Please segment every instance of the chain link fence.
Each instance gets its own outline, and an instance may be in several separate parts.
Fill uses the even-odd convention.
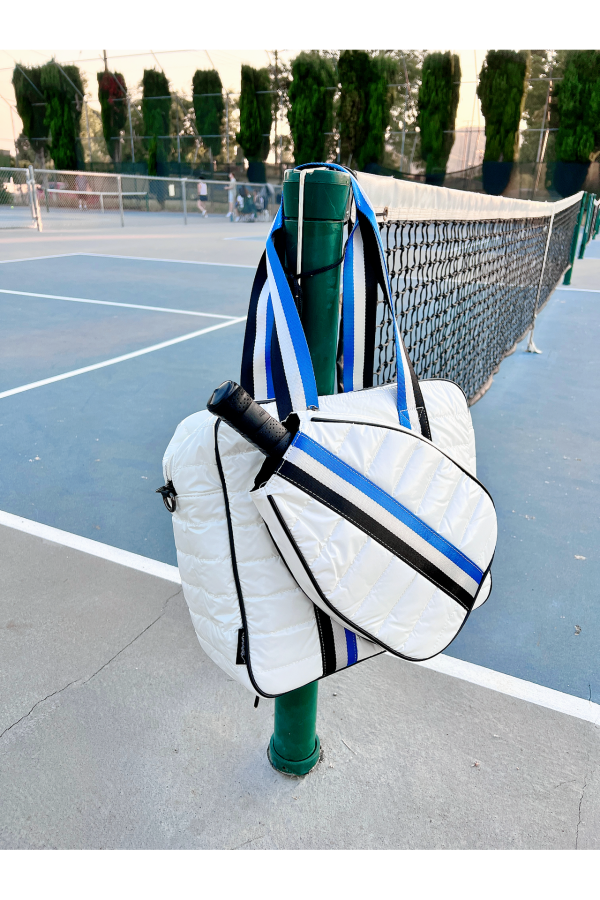
[[[35,179],[32,167],[25,169],[18,169],[6,167],[0,167],[0,229],[29,228],[36,228],[41,231],[41,219],[38,198],[35,188]]]
[[[37,168],[34,173],[38,196],[46,223],[68,221],[83,214],[111,217],[113,223],[116,215],[123,227],[128,213],[168,213],[181,216],[186,223],[193,216],[228,216],[234,221],[271,221],[281,200],[281,185],[245,183],[187,178],[171,178],[121,174],[63,171]]]

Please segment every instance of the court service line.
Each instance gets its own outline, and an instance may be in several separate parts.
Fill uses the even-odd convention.
[[[600,726],[600,705],[589,701],[442,654],[431,660],[416,664],[461,680],[595,724]],[[155,560],[18,516],[0,510],[0,525],[15,529],[28,534],[177,584],[181,583],[179,568]]]
[[[246,317],[244,316],[221,323],[145,348],[114,358],[64,373],[11,389],[0,393],[0,399],[4,398],[59,381],[112,365],[150,353],[194,338],[201,335],[245,321]]]
[[[194,265],[249,269],[255,270],[257,265],[235,264],[231,263],[213,262],[160,258],[148,258],[144,257],[94,253],[78,252],[69,255],[76,256],[85,256],[102,258],[131,260],[138,261],[161,262]]]
[[[121,259],[137,261],[161,262],[207,266],[249,269],[256,270],[256,265],[237,264],[229,263],[159,258],[154,257],[150,258],[144,257],[96,253],[90,252],[73,252],[73,253],[31,257],[0,261],[0,264],[4,264],[70,257],[93,257],[115,259]]]
[[[21,258],[17,259],[0,260],[0,264],[6,264],[24,262],[44,260],[51,259],[61,258],[65,258],[73,256],[78,254],[72,253],[68,253],[64,254],[58,254],[41,256]]]
[[[110,301],[104,301],[82,298],[58,295],[53,295],[4,289],[0,289],[0,294],[5,294],[47,299],[60,300],[82,303],[100,305],[164,312],[177,314],[208,317],[226,320],[232,320],[237,317],[232,316],[196,311],[151,306]]]
[[[592,293],[600,293],[600,289],[582,288],[576,288],[569,286],[559,286],[554,290],[561,291],[566,291]]]

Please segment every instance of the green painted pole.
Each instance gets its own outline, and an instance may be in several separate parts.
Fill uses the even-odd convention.
[[[594,194],[587,192],[585,208],[585,219],[578,257],[579,259],[583,259],[584,257],[586,247],[589,240],[589,234],[591,221],[593,198]]]
[[[586,201],[587,194],[584,194],[581,203],[576,225],[573,233],[570,254],[570,263],[563,280],[563,285],[569,285],[571,282],[572,273],[577,249],[580,227]]]
[[[322,169],[307,172],[305,176],[302,233],[301,271],[311,271],[338,262],[342,256],[346,213],[350,191],[350,177],[345,173]],[[320,744],[316,729],[318,686],[316,681],[275,699],[274,731],[268,749],[269,760],[275,769],[289,775],[305,775],[317,764],[320,754]],[[311,356],[319,396],[333,394],[335,389],[341,266],[301,281],[303,295],[301,317]],[[290,271],[298,272],[298,224],[300,172],[287,170],[284,177],[283,192],[286,264]]]
[[[595,225],[593,231],[592,238],[594,241],[600,231],[600,208],[597,208],[596,211],[595,221]],[[596,200],[599,200],[600,195],[596,195]]]

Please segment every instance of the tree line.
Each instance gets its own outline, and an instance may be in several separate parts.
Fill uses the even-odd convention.
[[[241,66],[241,93],[235,103],[225,92],[217,70],[197,70],[193,77],[191,102],[172,94],[166,74],[151,68],[143,70],[141,104],[132,104],[123,75],[106,69],[97,75],[103,137],[112,162],[119,163],[128,140],[141,139],[149,174],[160,174],[180,137],[192,137],[212,159],[223,158],[224,130],[229,135],[234,112],[238,125],[233,137],[248,163],[249,181],[264,181],[273,127],[285,113],[291,132],[289,148],[296,164],[336,158],[355,169],[375,171],[388,160],[385,146],[391,130],[402,137],[402,153],[407,133],[418,134],[419,162],[429,183],[442,185],[454,140],[461,76],[459,57],[449,52],[343,50],[340,54],[315,51],[299,53],[288,66],[256,68]],[[553,152],[559,162],[587,167],[600,154],[600,51],[529,51],[489,50],[481,69],[477,89],[485,122],[484,182],[489,193],[501,193],[520,152],[519,124],[523,118],[541,126],[536,134],[553,133]],[[81,139],[84,86],[78,66],[62,66],[52,60],[40,67],[14,66],[13,82],[24,133],[36,155],[52,158],[55,168],[83,169]]]

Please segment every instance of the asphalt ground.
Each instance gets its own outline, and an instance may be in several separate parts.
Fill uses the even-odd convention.
[[[9,648],[3,725],[10,798],[0,828],[4,846],[239,846],[315,846],[316,837],[306,837],[306,817],[340,803],[334,782],[298,815],[280,806],[297,802],[263,758],[273,705],[264,701],[252,718],[248,695],[224,676],[198,649],[182,598],[172,583],[138,573],[3,527],[6,637]],[[84,237],[104,255],[25,260],[57,252],[52,235],[12,234],[0,247],[4,259],[21,259],[0,266],[0,289],[0,305],[3,319],[0,394],[219,324],[225,327],[130,359],[0,398],[0,462],[3,511],[171,565],[176,564],[170,520],[154,490],[162,481],[161,456],[179,420],[203,407],[214,386],[239,372],[245,305],[267,227],[201,222],[180,235],[176,248],[186,262],[167,261],[160,229],[151,224],[124,249],[118,233],[100,249],[92,234]],[[598,701],[598,420],[590,411],[598,408],[598,262],[595,244],[577,267],[571,290],[557,290],[537,320],[536,341],[544,355],[525,354],[523,344],[503,363],[491,389],[472,410],[478,447],[478,474],[495,498],[500,523],[492,598],[469,621],[446,655],[593,702]],[[338,813],[358,820],[341,835],[328,811],[327,846],[553,846],[599,846],[600,824],[591,814],[581,819],[582,799],[597,790],[598,733],[592,724],[432,672],[385,658],[335,677],[345,702],[333,701],[334,679],[321,690],[322,739],[330,754],[319,768],[322,785],[339,767],[357,791]],[[443,758],[460,744],[456,763],[479,772],[485,752],[494,771],[520,771],[519,754],[529,754],[529,784],[500,778],[478,791]],[[413,810],[401,824],[373,824],[392,782],[398,799]],[[184,315],[31,296],[39,294],[188,310]],[[82,254],[80,234],[63,234],[61,251]],[[445,795],[458,777],[456,814],[445,815]],[[30,823],[37,790],[44,797],[45,811],[37,826]],[[497,721],[503,721],[507,756],[497,753]],[[435,772],[429,806],[421,800],[428,773]],[[109,798],[123,790],[130,817]],[[68,822],[78,798],[86,797],[81,816]],[[570,785],[568,798],[554,792],[553,782]],[[208,808],[195,805],[194,790],[208,799]],[[360,746],[342,758],[351,735]],[[539,735],[546,736],[552,750],[541,751]],[[192,312],[234,317],[218,321]],[[236,803],[247,812],[236,822]],[[304,837],[292,837],[304,820]],[[155,791],[156,772],[167,763]],[[57,762],[68,745],[68,763]],[[174,807],[167,798],[176,782]],[[218,817],[224,796],[227,816]],[[164,826],[166,803],[172,823]]]

